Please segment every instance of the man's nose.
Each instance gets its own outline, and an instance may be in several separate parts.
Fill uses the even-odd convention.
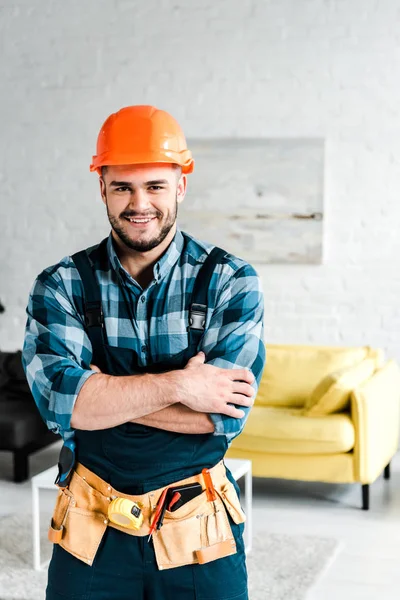
[[[146,191],[141,189],[136,189],[131,195],[129,206],[130,209],[138,213],[145,212],[149,209],[150,205]]]

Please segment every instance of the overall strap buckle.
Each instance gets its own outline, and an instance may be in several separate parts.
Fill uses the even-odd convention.
[[[96,302],[87,302],[85,306],[85,323],[87,327],[94,327],[103,326],[104,319],[101,302],[94,301]]]
[[[190,330],[205,331],[205,326],[207,310],[207,306],[203,304],[193,303],[190,308],[189,315],[189,322],[188,331]]]

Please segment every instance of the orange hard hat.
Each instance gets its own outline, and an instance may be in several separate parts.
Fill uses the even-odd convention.
[[[182,173],[192,173],[194,166],[194,161],[191,153],[187,148],[185,137],[181,128],[175,119],[169,114],[152,106],[142,105],[125,107],[110,115],[104,123],[98,136],[96,154],[90,167],[90,171],[96,171],[101,174],[101,166],[155,163],[172,163],[182,166]]]

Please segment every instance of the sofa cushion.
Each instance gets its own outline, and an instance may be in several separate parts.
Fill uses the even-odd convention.
[[[25,399],[17,399],[1,393],[0,396],[0,450],[15,450],[21,448],[30,443],[37,442],[48,434],[48,430],[40,415],[31,395],[30,402]]]
[[[22,353],[20,350],[13,352],[6,352],[0,351],[0,394],[4,392],[12,392],[21,396],[21,399],[28,399],[32,402],[32,398],[22,364]]]
[[[370,358],[374,360],[375,364],[375,369],[377,370],[383,367],[385,363],[385,353],[383,349],[379,348],[368,348],[367,358]]]
[[[368,355],[369,347],[330,347],[291,345],[266,345],[267,353],[266,364],[255,401],[255,405],[272,406],[296,406],[303,407],[307,399],[320,380],[326,375],[341,368],[359,363]]]
[[[327,375],[320,381],[307,400],[304,409],[304,414],[311,416],[321,416],[343,411],[348,405],[350,401],[350,396],[352,391],[372,376],[375,370],[376,361],[371,358],[367,358],[359,363],[350,367],[346,367]]]
[[[303,408],[275,407],[269,407],[253,406],[243,432],[232,444],[232,448],[254,452],[284,454],[333,454],[351,451],[354,447],[355,437],[354,427],[349,415],[344,413],[312,418],[303,415]]]

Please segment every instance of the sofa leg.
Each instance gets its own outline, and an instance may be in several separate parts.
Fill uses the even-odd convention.
[[[14,464],[14,482],[19,483],[24,481],[28,478],[29,470],[28,455],[24,449],[14,451],[14,458],[13,456]]]
[[[365,510],[369,510],[369,484],[364,484],[366,485],[362,485],[362,509]]]
[[[384,479],[386,479],[386,480],[390,479],[390,461],[386,467],[385,466],[384,473]]]

